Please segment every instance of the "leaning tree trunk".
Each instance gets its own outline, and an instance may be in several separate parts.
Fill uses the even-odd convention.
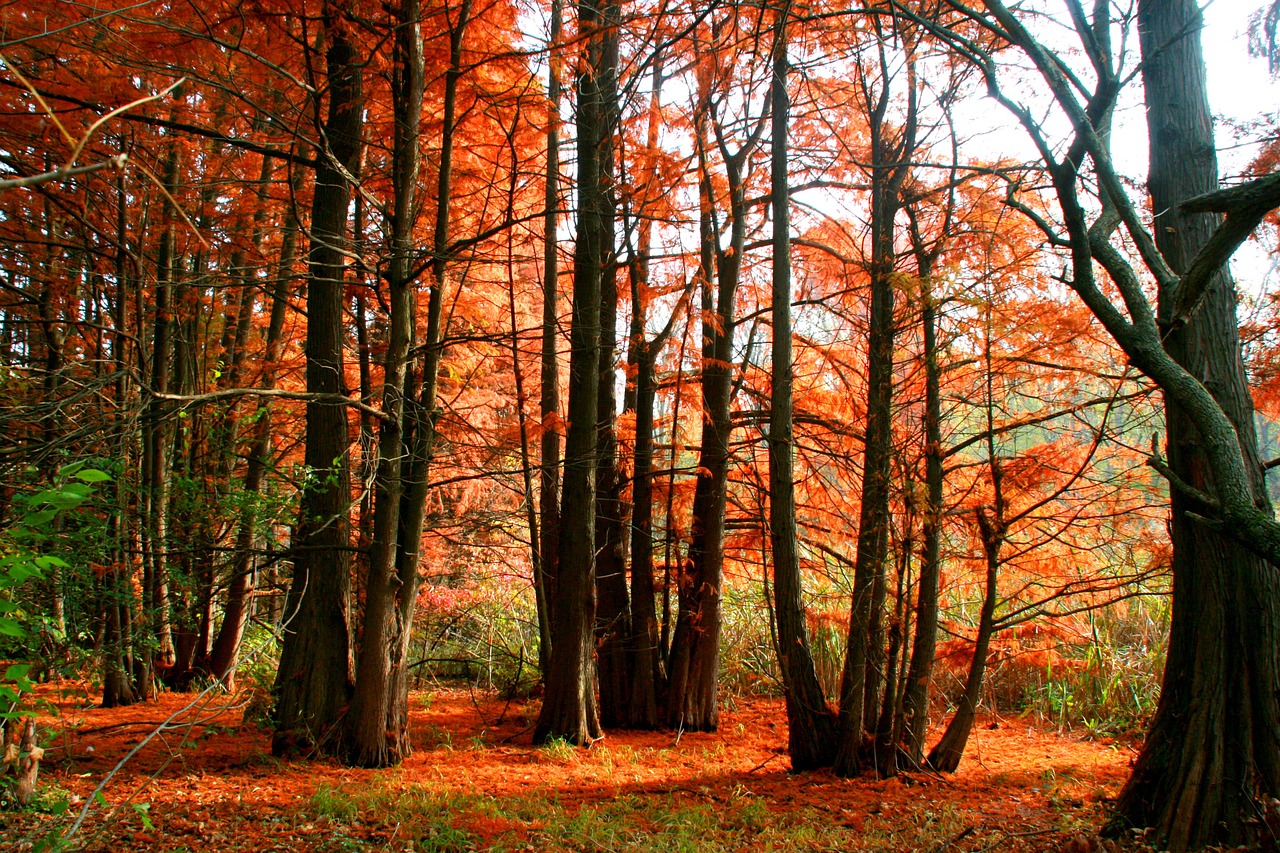
[[[311,399],[307,404],[305,463],[310,474],[302,495],[293,580],[286,606],[283,646],[274,689],[276,700],[273,752],[278,755],[309,751],[328,742],[348,704],[352,687],[351,634],[347,613],[351,591],[349,571],[349,429],[345,404]],[[346,230],[351,188],[345,175],[356,168],[363,123],[362,61],[334,9],[325,7],[329,46],[325,57],[330,99],[325,136],[330,151],[318,155],[312,209],[306,349],[306,387],[311,394],[344,395],[345,388],[343,360]]]
[[[1246,841],[1261,799],[1280,795],[1280,708],[1278,704],[1277,653],[1280,648],[1280,579],[1274,569],[1235,542],[1200,525],[1190,516],[1205,509],[1173,489],[1171,528],[1173,547],[1173,600],[1169,647],[1160,701],[1147,739],[1119,799],[1112,828],[1155,827],[1158,839],[1173,851]],[[1199,36],[1202,15],[1193,0],[1143,0],[1138,5],[1150,147],[1149,189],[1155,216],[1156,245],[1174,272],[1182,273],[1219,221],[1215,215],[1181,213],[1178,207],[1185,199],[1217,189],[1217,165]],[[1233,280],[1224,268],[1187,326],[1167,332],[1165,347],[1177,362],[1205,384],[1234,424],[1253,483],[1255,504],[1270,512],[1256,446],[1252,401],[1242,365]],[[1203,456],[1203,441],[1184,410],[1166,400],[1169,465],[1178,477],[1205,492],[1214,493],[1213,472]],[[1159,293],[1159,313],[1166,330],[1173,313],[1176,293]]]
[[[809,647],[798,552],[794,493],[790,243],[787,146],[789,110],[787,86],[788,66],[785,38],[785,12],[780,12],[776,29],[771,97],[772,117],[771,179],[773,224],[772,314],[773,318],[772,366],[773,374],[768,442],[769,454],[770,536],[774,562],[774,592],[779,662],[783,681],[789,733],[788,748],[793,770],[800,772],[830,765],[834,758],[835,719],[826,702]]]
[[[1005,533],[998,496],[995,516],[989,516],[985,510],[978,510],[977,519],[986,562],[986,585],[973,656],[963,692],[957,709],[939,741],[930,752],[926,760],[928,766],[940,772],[955,772],[961,759],[974,723],[991,642],[995,627],[994,614],[998,599],[998,578],[999,556]],[[992,462],[993,478],[999,478],[997,463]]]

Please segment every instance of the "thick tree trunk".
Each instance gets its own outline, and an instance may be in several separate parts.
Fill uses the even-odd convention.
[[[1188,516],[1204,510],[1175,489],[1172,497],[1173,602],[1169,649],[1160,700],[1150,733],[1117,804],[1112,828],[1154,827],[1159,841],[1174,851],[1249,841],[1251,820],[1262,798],[1280,795],[1280,707],[1278,703],[1277,653],[1280,648],[1280,581],[1274,569],[1232,540],[1213,532]],[[1144,0],[1138,5],[1150,146],[1149,188],[1156,219],[1154,231],[1158,248],[1173,271],[1182,274],[1219,221],[1215,215],[1179,213],[1180,202],[1217,188],[1217,165],[1199,36],[1202,16],[1193,0]],[[1256,445],[1252,402],[1242,366],[1233,282],[1225,268],[1216,278],[1189,324],[1168,334],[1165,346],[1176,361],[1204,383],[1233,423],[1253,482],[1254,503],[1269,512]],[[1168,461],[1173,472],[1187,483],[1212,494],[1215,473],[1204,457],[1203,440],[1185,411],[1167,399]],[[1172,316],[1176,293],[1161,292],[1160,319],[1167,326]]]
[[[840,707],[840,742],[833,770],[840,776],[855,776],[863,769],[865,732],[884,742],[889,733],[867,731],[876,727],[876,714],[886,679],[883,616],[887,594],[886,567],[889,556],[889,493],[892,446],[893,363],[895,335],[896,216],[902,208],[901,188],[911,170],[908,160],[915,152],[916,86],[913,61],[908,59],[907,121],[897,136],[892,135],[885,115],[891,100],[889,69],[882,58],[880,65],[881,88],[869,119],[871,142],[871,256],[868,268],[871,290],[868,323],[867,413],[860,512],[846,658],[842,675]],[[879,772],[892,772],[892,767],[878,767]]]
[[[333,744],[331,739],[348,704],[352,688],[351,629],[347,619],[351,587],[349,571],[349,426],[345,405],[311,401],[306,405],[306,445],[304,462],[311,473],[302,494],[293,580],[286,606],[283,647],[275,685],[276,702],[273,753],[285,756]],[[362,62],[336,10],[325,7],[329,45],[326,56],[329,106],[325,137],[330,150],[318,157],[312,212],[309,270],[306,386],[312,393],[341,394],[345,392],[343,357],[345,282],[345,247],[351,188],[338,163],[349,172],[356,168],[363,124]]]
[[[790,241],[788,175],[788,134],[789,108],[785,13],[780,13],[775,36],[773,77],[771,89],[772,123],[771,182],[773,220],[773,255],[772,300],[773,331],[772,354],[773,377],[768,441],[769,451],[770,532],[774,563],[774,592],[779,662],[782,674],[789,730],[788,748],[793,770],[800,772],[830,765],[834,759],[835,718],[826,702],[809,646],[798,551],[794,496]]]
[[[616,76],[618,56],[617,5],[612,0],[599,9],[583,2],[577,5],[580,32],[586,51],[578,78],[578,166],[579,224],[575,253],[568,414],[556,587],[552,607],[552,653],[546,678],[545,698],[533,734],[538,744],[557,738],[584,745],[602,736],[596,700],[594,664],[595,626],[595,480],[600,352],[601,282],[613,253],[612,189],[608,184],[617,112]]]

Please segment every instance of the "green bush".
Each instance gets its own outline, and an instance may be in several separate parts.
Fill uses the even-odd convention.
[[[47,583],[57,573],[71,570],[72,565],[55,553],[68,551],[58,525],[64,514],[78,509],[91,497],[95,484],[110,480],[110,474],[78,462],[61,468],[50,484],[28,495],[19,496],[20,513],[0,534],[0,657],[8,660],[0,686],[0,748],[4,749],[5,761],[15,767],[39,748],[24,752],[18,748],[28,718],[37,708],[32,700],[33,676],[47,673],[54,664],[53,651],[67,646],[65,623],[54,618],[46,611]],[[10,797],[14,777],[0,774],[0,802],[29,806],[31,793]]]

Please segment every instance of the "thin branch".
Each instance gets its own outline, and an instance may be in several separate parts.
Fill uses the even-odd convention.
[[[0,180],[0,190],[19,188],[28,188],[44,184],[98,171],[105,168],[122,168],[127,160],[127,155],[122,153],[103,161],[87,165],[70,167],[65,166],[35,175],[9,179]]]
[[[389,421],[386,413],[357,399],[337,393],[322,393],[291,391],[280,389],[230,388],[203,394],[188,395],[160,393],[143,386],[144,392],[154,399],[181,403],[186,406],[204,405],[222,400],[249,396],[279,398],[326,404],[350,406],[381,421]]]

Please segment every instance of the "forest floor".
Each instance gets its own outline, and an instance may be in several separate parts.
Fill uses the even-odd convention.
[[[412,734],[417,750],[401,767],[382,771],[355,770],[324,761],[285,763],[271,757],[268,731],[242,721],[244,708],[223,695],[165,694],[157,702],[119,709],[86,708],[84,693],[57,698],[61,712],[42,764],[40,809],[0,813],[0,848],[37,851],[63,834],[82,810],[88,814],[74,835],[74,847],[87,850],[348,851],[654,851],[737,850],[942,851],[1112,850],[1094,834],[1127,774],[1134,744],[1091,740],[1048,730],[1024,718],[981,718],[957,774],[908,773],[886,780],[837,778],[826,772],[792,775],[787,771],[785,714],[780,700],[752,698],[731,700],[717,733],[614,732],[590,749],[531,746],[531,729],[538,703],[508,702],[462,689],[441,688],[412,696]],[[94,790],[132,750],[137,750],[95,797]]]

